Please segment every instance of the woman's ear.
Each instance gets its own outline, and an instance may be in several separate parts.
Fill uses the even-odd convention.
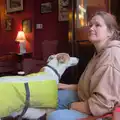
[[[115,31],[113,30],[109,30],[108,34],[108,38],[111,38],[113,35]]]

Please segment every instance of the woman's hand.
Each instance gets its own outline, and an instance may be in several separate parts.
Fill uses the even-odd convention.
[[[58,83],[58,89],[64,89],[73,90],[77,90],[77,85],[75,84],[70,84],[72,85],[62,83]]]
[[[91,114],[90,110],[87,104],[87,102],[73,102],[72,104],[71,102],[70,109],[79,111],[80,112],[87,114]]]
[[[68,84],[58,83],[58,89],[67,89],[68,88]]]

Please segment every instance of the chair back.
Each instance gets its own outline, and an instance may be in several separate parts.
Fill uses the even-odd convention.
[[[44,40],[42,43],[42,52],[43,60],[46,62],[49,56],[53,54],[56,54],[57,53],[57,49],[58,41],[56,40],[51,40],[53,41],[48,40]]]

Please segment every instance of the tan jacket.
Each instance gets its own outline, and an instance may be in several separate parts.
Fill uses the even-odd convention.
[[[118,104],[120,105],[120,41],[115,40],[113,41],[112,41],[103,49],[96,55],[93,56],[93,57],[87,66],[80,79],[78,86],[78,92],[79,98],[88,103],[86,107],[86,108],[90,109],[91,113],[95,116],[99,116],[110,112],[113,110],[115,105]]]

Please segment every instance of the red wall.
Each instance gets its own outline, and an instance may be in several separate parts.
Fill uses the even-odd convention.
[[[18,46],[15,41],[16,36],[18,31],[22,29],[21,23],[22,25],[22,20],[27,19],[31,19],[32,21],[32,32],[26,34],[27,40],[27,51],[29,52],[33,52],[34,56],[41,58],[42,58],[42,56],[41,43],[45,40],[56,40],[64,42],[67,42],[68,40],[68,22],[59,22],[58,19],[58,5],[57,0],[51,0],[48,2],[52,2],[52,5],[53,9],[51,13],[41,14],[40,11],[40,4],[43,2],[47,2],[49,1],[47,0],[23,0],[24,2],[24,10],[20,12],[16,12],[7,14],[5,12],[5,0],[0,0],[0,7],[2,15],[0,29],[0,55],[7,54],[10,52],[17,52],[18,50]],[[8,16],[12,18],[13,18],[13,26],[12,31],[5,31],[4,25],[5,19]],[[43,29],[40,30],[36,29],[35,28],[36,24],[39,24],[37,23],[43,24]]]
[[[34,20],[33,11],[34,7],[33,9],[34,4],[33,6],[33,0],[24,0],[24,10],[20,12],[16,12],[7,14],[5,11],[5,0],[0,0],[0,5],[2,8],[2,12],[1,10],[2,15],[1,22],[0,37],[0,55],[7,54],[10,52],[17,52],[18,50],[18,45],[15,41],[16,36],[18,31],[21,30],[22,30],[22,28],[21,24],[23,19],[25,19],[29,18],[33,21]],[[27,34],[26,33],[27,40],[30,42],[27,42],[27,49],[28,51],[32,51],[32,42],[34,38],[34,34],[33,33],[35,32],[32,32]],[[12,24],[13,26],[11,31],[6,31],[5,28],[5,18],[8,17],[9,17],[13,19]],[[32,30],[34,31],[34,29]]]
[[[35,0],[35,11],[34,15],[36,16],[35,19],[35,24],[43,24],[43,29],[37,30],[35,30],[35,37],[34,46],[35,51],[34,55],[37,56],[41,57],[42,56],[39,56],[43,54],[40,54],[41,48],[41,43],[45,40],[52,40],[65,41],[63,42],[68,41],[68,22],[59,22],[58,19],[58,5],[57,0],[53,0],[49,1],[52,2],[52,12],[48,13],[40,13],[40,4],[43,3],[43,1],[41,0]],[[44,0],[44,2],[47,2],[48,2],[48,0]]]

